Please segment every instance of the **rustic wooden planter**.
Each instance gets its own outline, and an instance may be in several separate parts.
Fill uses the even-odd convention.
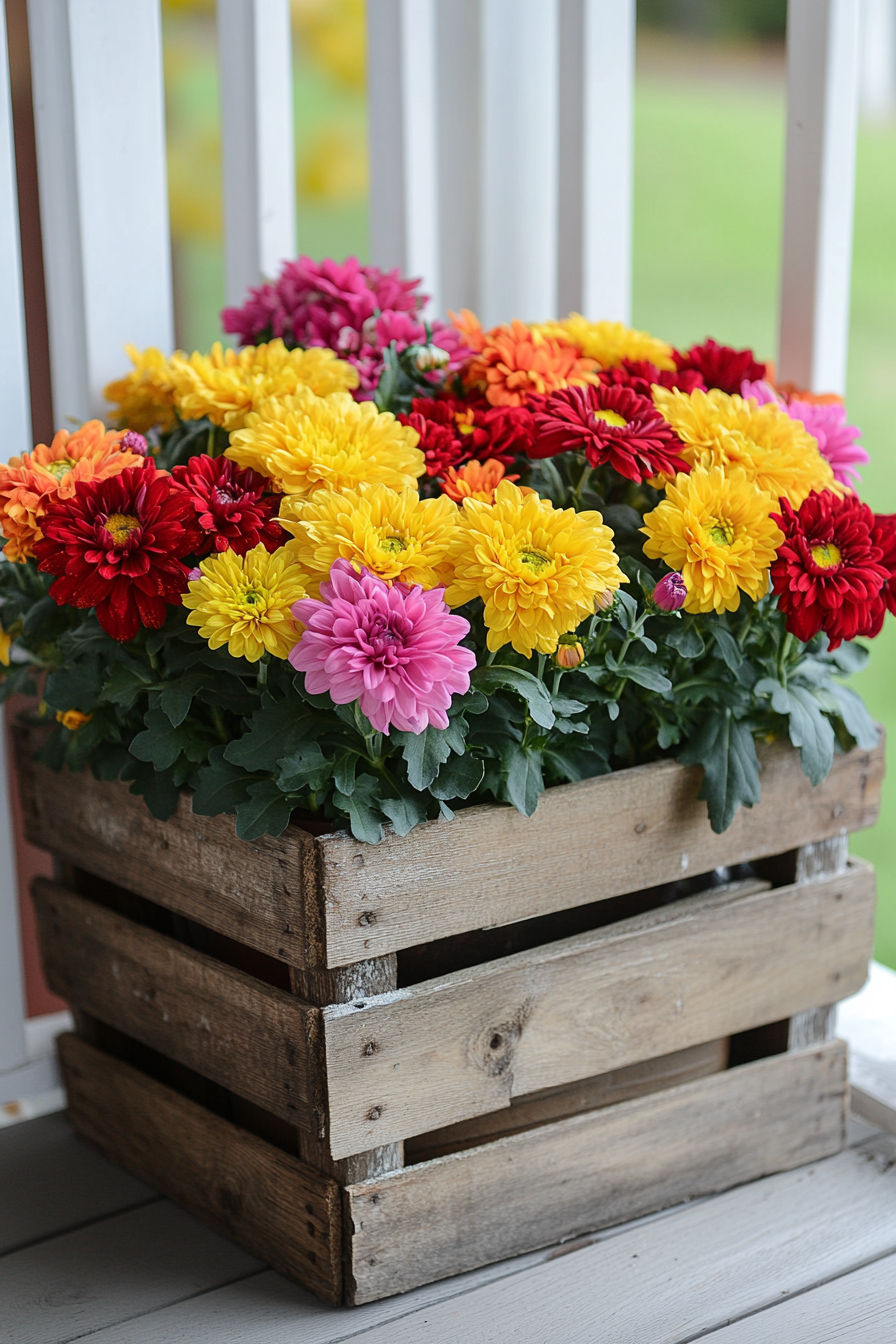
[[[230,818],[194,817],[186,795],[171,822],[157,823],[124,786],[53,773],[34,762],[28,730],[17,731],[18,763],[28,838],[57,856],[57,881],[34,885],[42,948],[49,984],[75,1007],[78,1032],[60,1043],[72,1121],[103,1151],[266,1261],[329,1301],[365,1302],[836,1152],[842,1144],[846,1093],[845,1046],[830,1039],[830,1006],[863,985],[872,944],[874,881],[871,867],[846,855],[846,835],[876,820],[883,769],[883,748],[838,758],[827,782],[812,790],[789,747],[763,750],[763,803],[714,836],[697,796],[701,773],[666,761],[549,791],[529,821],[508,808],[483,805],[371,848],[342,833],[314,836],[294,824],[279,839],[240,843]]]

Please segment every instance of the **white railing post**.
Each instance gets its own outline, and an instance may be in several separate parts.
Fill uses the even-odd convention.
[[[862,114],[871,121],[885,121],[896,112],[896,0],[861,0],[860,63],[860,102]]]
[[[559,72],[558,313],[577,310],[594,319],[630,320],[631,301],[633,158],[633,99],[635,31],[635,0],[560,0]]]
[[[37,154],[56,425],[104,414],[103,386],[125,370],[124,342],[170,350],[174,342],[159,0],[28,0]]]
[[[444,311],[480,307],[481,275],[481,220],[480,201],[481,155],[482,29],[481,0],[451,0],[450,4],[440,3],[436,9],[437,121],[437,177],[441,298]]]
[[[558,168],[558,0],[483,0],[483,62],[481,196],[482,222],[481,318],[486,327],[517,317],[524,321],[543,321],[555,315],[557,304]]]
[[[27,451],[31,446],[29,391],[26,355],[12,119],[4,0],[0,0],[0,311],[4,316],[0,328],[0,400],[4,417],[4,457]],[[17,878],[9,793],[9,781],[4,717],[0,713],[0,1106],[19,1090],[15,1073],[27,1061],[24,988],[21,956]]]
[[[845,391],[847,361],[858,95],[859,0],[789,0],[787,36],[787,126],[778,377],[817,391]]]
[[[367,67],[369,146],[371,173],[370,214],[370,250],[373,263],[387,270],[398,266],[405,274],[422,278],[425,291],[431,295],[431,312],[441,309],[441,268],[439,262],[438,155],[436,89],[436,0],[367,0]]]
[[[217,13],[219,54],[227,301],[235,304],[244,301],[248,288],[276,275],[282,262],[294,256],[296,248],[295,160],[293,121],[292,60],[289,0],[218,0]]]

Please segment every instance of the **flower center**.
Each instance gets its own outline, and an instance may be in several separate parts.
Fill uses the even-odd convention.
[[[628,423],[622,415],[615,411],[608,409],[601,409],[594,412],[595,419],[616,427],[625,427]]]
[[[243,595],[243,603],[251,607],[254,607],[263,604],[265,600],[265,594],[253,589],[247,589]]]
[[[132,515],[116,513],[108,516],[104,524],[105,529],[111,537],[113,544],[117,547],[122,547],[126,545],[132,533],[140,529],[140,520]]]
[[[526,548],[519,551],[518,556],[520,563],[535,575],[541,575],[551,563],[552,558],[532,548]]]
[[[710,537],[716,545],[729,547],[732,543],[734,538],[734,529],[732,524],[728,519],[712,519],[709,531]]]
[[[216,502],[220,504],[227,504],[235,502],[236,496],[229,491],[220,487],[216,487],[214,491]]]
[[[397,536],[388,536],[380,539],[380,548],[388,554],[397,554],[407,550],[407,544],[405,540]]]
[[[842,559],[841,552],[837,546],[831,542],[813,542],[810,546],[811,555],[816,566],[822,569],[831,569],[840,564]]]
[[[64,457],[45,465],[45,469],[59,481],[75,467],[75,461],[67,457]]]

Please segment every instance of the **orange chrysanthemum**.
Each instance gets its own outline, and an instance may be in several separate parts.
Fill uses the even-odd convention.
[[[10,561],[21,562],[33,555],[34,544],[41,538],[40,521],[51,501],[73,497],[77,483],[111,477],[130,467],[142,466],[145,458],[119,447],[125,431],[107,431],[101,421],[92,419],[72,434],[62,429],[55,435],[51,445],[38,444],[31,453],[11,458],[7,464],[0,464],[0,530],[8,540],[3,552]]]
[[[480,388],[491,406],[524,406],[531,395],[546,395],[573,385],[597,382],[596,361],[582,356],[574,346],[530,328],[518,320],[483,333],[472,314],[466,312],[456,317],[452,314],[452,321],[459,322],[465,339],[476,353],[464,370],[464,381],[467,386]]]
[[[462,503],[464,499],[471,498],[489,504],[494,504],[496,488],[503,478],[512,482],[518,480],[518,475],[505,476],[505,468],[503,463],[492,457],[483,462],[471,461],[457,468],[449,467],[439,483],[443,494],[458,503]]]

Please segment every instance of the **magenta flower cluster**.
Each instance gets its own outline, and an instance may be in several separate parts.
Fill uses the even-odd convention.
[[[818,443],[819,451],[830,462],[836,481],[854,490],[861,477],[855,467],[870,460],[868,453],[857,441],[861,432],[857,427],[846,424],[846,410],[841,403],[819,404],[792,399],[788,402],[780,398],[768,382],[761,380],[751,382],[744,380],[740,392],[745,398],[754,397],[760,405],[776,401],[789,416],[801,422]]]
[[[447,712],[453,696],[468,691],[476,654],[459,643],[471,629],[465,618],[451,614],[443,599],[444,588],[424,590],[399,583],[391,585],[363,569],[359,575],[348,561],[340,559],[331,568],[329,581],[320,584],[321,599],[304,598],[293,605],[293,616],[306,627],[289,656],[292,666],[306,674],[305,687],[310,694],[328,693],[336,705],[360,701],[360,707],[376,731],[388,734],[390,727],[417,734],[429,727],[447,728]]]
[[[419,280],[404,280],[397,269],[386,273],[375,267],[362,265],[354,256],[341,263],[329,260],[318,263],[305,256],[284,264],[277,280],[252,289],[243,307],[225,309],[221,315],[225,331],[236,334],[244,346],[280,336],[289,347],[328,347],[357,368],[359,375],[358,400],[370,399],[377,387],[383,367],[383,351],[394,341],[398,351],[426,341],[426,330],[418,315],[428,298],[419,292]],[[437,320],[431,324],[432,342],[449,353],[449,370],[458,369],[470,353],[457,329]]]

